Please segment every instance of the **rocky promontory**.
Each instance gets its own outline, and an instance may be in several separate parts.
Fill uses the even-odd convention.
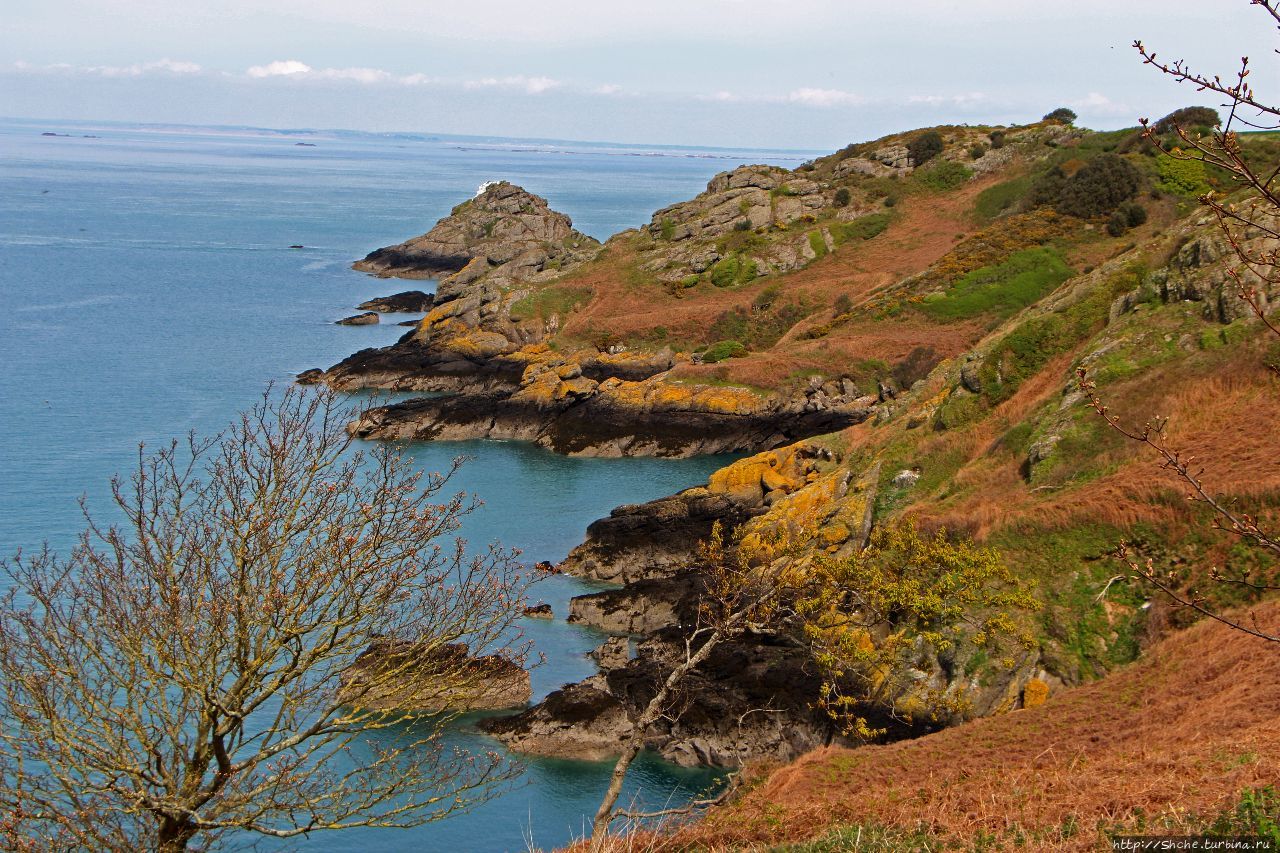
[[[379,275],[406,278],[441,278],[465,271],[468,281],[488,276],[519,281],[545,271],[561,271],[592,257],[599,245],[595,240],[574,230],[570,218],[549,208],[546,200],[506,181],[487,183],[475,197],[457,206],[425,234],[396,245],[378,249],[354,264],[354,268]]]
[[[430,713],[512,709],[526,705],[532,694],[530,674],[516,662],[500,655],[472,657],[466,643],[455,643],[424,649],[411,643],[383,639],[374,642],[341,677],[340,695],[352,704],[366,709]]]

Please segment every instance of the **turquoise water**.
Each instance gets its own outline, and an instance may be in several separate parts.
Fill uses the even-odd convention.
[[[355,274],[348,264],[372,249],[422,232],[487,180],[505,178],[546,197],[581,229],[599,238],[647,222],[651,211],[698,193],[713,174],[745,162],[796,163],[797,155],[778,152],[715,152],[502,141],[322,134],[306,137],[315,147],[296,147],[294,138],[260,133],[101,127],[0,120],[0,553],[49,543],[65,550],[80,527],[77,497],[105,509],[110,475],[128,469],[138,442],[156,443],[192,430],[215,431],[273,381],[287,381],[302,369],[327,366],[359,348],[389,344],[404,332],[389,315],[379,327],[340,327],[332,324],[369,298],[417,285]],[[469,541],[519,547],[529,560],[558,560],[581,539],[587,524],[617,504],[648,500],[700,482],[726,460],[575,460],[513,443],[418,444],[411,450],[423,466],[436,471],[460,454],[471,458],[453,483],[486,501],[463,529]],[[317,835],[301,845],[311,850],[435,850],[506,851],[563,844],[581,832],[607,784],[608,764],[533,760],[512,790],[472,812],[415,830],[365,830]],[[535,697],[594,671],[585,655],[601,638],[589,630],[531,619],[526,631],[548,662],[533,671]],[[711,779],[646,758],[635,770],[625,799],[653,805],[683,800]],[[568,599],[587,587],[571,578],[554,578],[535,593],[564,618]],[[462,724],[449,739],[460,748],[493,748],[494,743]],[[41,137],[43,131],[70,133],[71,137]]]

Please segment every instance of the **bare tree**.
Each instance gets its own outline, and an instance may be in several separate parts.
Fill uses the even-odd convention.
[[[0,607],[0,806],[9,811],[0,828],[13,848],[178,851],[233,832],[285,838],[328,828],[420,825],[482,800],[514,771],[500,756],[456,754],[439,743],[443,725],[491,680],[493,657],[477,663],[476,654],[504,648],[516,665],[524,648],[513,648],[512,622],[521,612],[523,586],[513,554],[494,547],[474,558],[453,534],[474,503],[460,494],[436,502],[453,471],[421,477],[392,446],[356,450],[345,428],[353,413],[331,391],[271,391],[218,437],[188,439],[149,453],[140,447],[135,471],[111,485],[121,523],[106,526],[85,510],[86,528],[66,558],[45,550],[3,563],[11,586]],[[398,652],[350,677],[352,667],[373,642],[394,643]],[[404,711],[384,709],[388,695],[407,700]]]
[[[867,742],[885,733],[868,722],[871,715],[906,723],[921,722],[911,716],[953,716],[967,709],[967,698],[953,691],[922,690],[911,672],[922,642],[943,653],[964,645],[992,652],[1031,644],[1015,615],[1036,608],[1035,600],[1021,587],[994,551],[949,540],[943,531],[931,538],[920,537],[911,521],[896,520],[875,529],[866,547],[839,559],[813,553],[814,528],[802,525],[750,530],[727,546],[717,525],[700,550],[698,569],[705,585],[696,626],[685,638],[682,651],[657,691],[633,723],[592,826],[591,853],[606,849],[610,824],[618,817],[643,818],[689,812],[689,806],[644,814],[615,810],[626,773],[642,748],[649,728],[671,714],[679,685],[721,645],[748,633],[788,632],[804,642],[824,681],[818,694],[810,697],[813,707],[827,714],[845,735]],[[696,802],[697,807],[717,803],[731,788],[715,798]]]
[[[706,589],[699,607],[698,624],[684,639],[682,659],[673,667],[638,717],[634,720],[610,778],[610,783],[593,820],[590,842],[591,853],[600,853],[608,844],[610,824],[621,814],[615,810],[629,767],[643,748],[647,731],[668,713],[676,692],[682,681],[708,659],[718,646],[769,620],[776,612],[782,595],[791,585],[791,575],[781,561],[752,560],[742,549],[730,549],[725,545],[720,524],[716,523],[708,540],[701,545],[699,561]]]
[[[1163,61],[1140,40],[1133,43],[1144,63],[1179,82],[1225,98],[1226,118],[1206,136],[1182,125],[1173,128],[1178,144],[1169,144],[1147,119],[1141,119],[1146,139],[1172,158],[1201,161],[1225,171],[1236,187],[1229,193],[1206,192],[1198,201],[1213,213],[1218,228],[1239,262],[1227,271],[1237,292],[1267,332],[1280,338],[1280,329],[1270,315],[1267,294],[1280,283],[1280,163],[1252,158],[1241,132],[1280,129],[1280,107],[1256,93],[1250,81],[1250,57],[1243,56],[1238,71],[1225,78],[1196,71],[1185,60]],[[1212,493],[1204,482],[1205,464],[1167,442],[1164,418],[1132,426],[1123,424],[1100,398],[1095,384],[1082,368],[1077,379],[1092,406],[1112,429],[1154,451],[1164,466],[1187,487],[1189,499],[1212,510],[1215,527],[1258,547],[1273,558],[1280,557],[1280,532],[1269,530],[1254,516],[1223,496]],[[1210,597],[1194,589],[1184,589],[1177,579],[1157,569],[1150,559],[1140,559],[1126,543],[1116,551],[1131,576],[1160,590],[1177,606],[1185,607],[1265,640],[1280,643],[1280,629],[1262,626],[1254,618],[1230,615],[1213,604]],[[1280,590],[1275,580],[1243,574],[1230,576],[1214,568],[1209,580],[1261,593]],[[1247,0],[1270,18],[1271,23],[1280,30],[1280,4],[1272,0]]]

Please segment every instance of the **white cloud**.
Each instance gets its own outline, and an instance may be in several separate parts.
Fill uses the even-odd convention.
[[[595,87],[591,90],[592,94],[607,96],[619,95],[623,93],[623,87],[613,84],[603,84]]]
[[[246,70],[247,76],[255,78],[264,78],[280,76],[308,75],[313,69],[305,63],[295,60],[276,60],[265,65],[253,66]]]
[[[1117,102],[1099,92],[1091,92],[1083,97],[1067,102],[1071,108],[1085,114],[1096,116],[1119,116],[1132,115],[1135,111],[1126,104]]]
[[[531,77],[523,75],[514,75],[499,78],[491,77],[466,81],[463,86],[468,89],[491,88],[498,88],[522,90],[531,95],[541,94],[563,85],[560,81],[544,76]]]
[[[39,66],[22,61],[13,62],[13,69],[22,72],[52,72],[90,74],[106,77],[138,77],[149,74],[198,74],[204,69],[196,63],[165,58],[156,61],[136,63],[128,66],[78,66],[67,63],[57,63]]]
[[[988,96],[980,91],[948,95],[931,94],[927,95],[911,95],[906,98],[908,104],[920,104],[932,106],[950,105],[965,106],[984,102],[988,100]]]
[[[864,103],[865,99],[857,94],[835,89],[805,88],[799,88],[789,93],[787,100],[791,102],[818,107],[831,107],[845,105],[854,105]]]

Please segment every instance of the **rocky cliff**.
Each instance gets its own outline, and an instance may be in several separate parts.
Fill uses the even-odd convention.
[[[1233,287],[1230,249],[1159,176],[1166,163],[1132,131],[1096,134],[1048,122],[1021,128],[943,128],[856,145],[793,170],[748,165],[715,177],[699,197],[658,211],[646,227],[613,237],[592,261],[561,269],[485,262],[444,277],[430,314],[395,346],[358,353],[319,377],[336,386],[453,392],[372,411],[352,429],[370,438],[509,438],[534,441],[563,453],[607,455],[761,451],[718,472],[704,485],[647,504],[620,507],[595,523],[559,569],[618,587],[574,598],[568,618],[616,635],[597,676],[561,689],[527,712],[486,724],[513,748],[544,754],[606,756],[680,653],[704,586],[696,555],[715,524],[746,543],[786,530],[804,539],[789,558],[801,569],[857,553],[873,526],[904,518],[995,548],[1044,604],[1030,626],[1032,647],[1000,658],[915,644],[903,700],[964,695],[967,709],[884,722],[894,737],[1030,704],[1130,661],[1162,617],[1140,591],[1107,584],[1115,570],[1107,555],[1125,538],[1171,571],[1248,559],[1229,549],[1177,537],[1187,516],[1165,488],[1133,489],[1139,457],[1101,424],[1075,384],[1083,366],[1118,412],[1140,423],[1154,412],[1182,414],[1184,447],[1217,450],[1267,432],[1279,416],[1267,373],[1261,348],[1248,343],[1257,325]],[[732,765],[756,757],[785,758],[831,738],[830,726],[811,707],[816,686],[802,632],[786,623],[764,627],[717,652],[668,721],[650,732],[650,745],[678,762]],[[1061,192],[1101,156],[1124,159],[1140,173],[1126,213],[1072,214]],[[1216,483],[1245,502],[1280,489],[1280,468],[1247,447],[1247,477]],[[931,133],[942,148],[918,163],[911,152]],[[1266,306],[1275,304],[1274,285],[1249,278]],[[460,229],[472,214],[463,204],[441,233]]]
[[[407,278],[452,278],[461,274],[467,282],[486,277],[496,281],[524,280],[549,271],[562,271],[592,257],[599,244],[593,239],[574,230],[569,216],[550,210],[546,200],[505,181],[487,183],[473,199],[461,203],[425,234],[396,245],[378,249],[354,264],[354,268],[379,275]]]

